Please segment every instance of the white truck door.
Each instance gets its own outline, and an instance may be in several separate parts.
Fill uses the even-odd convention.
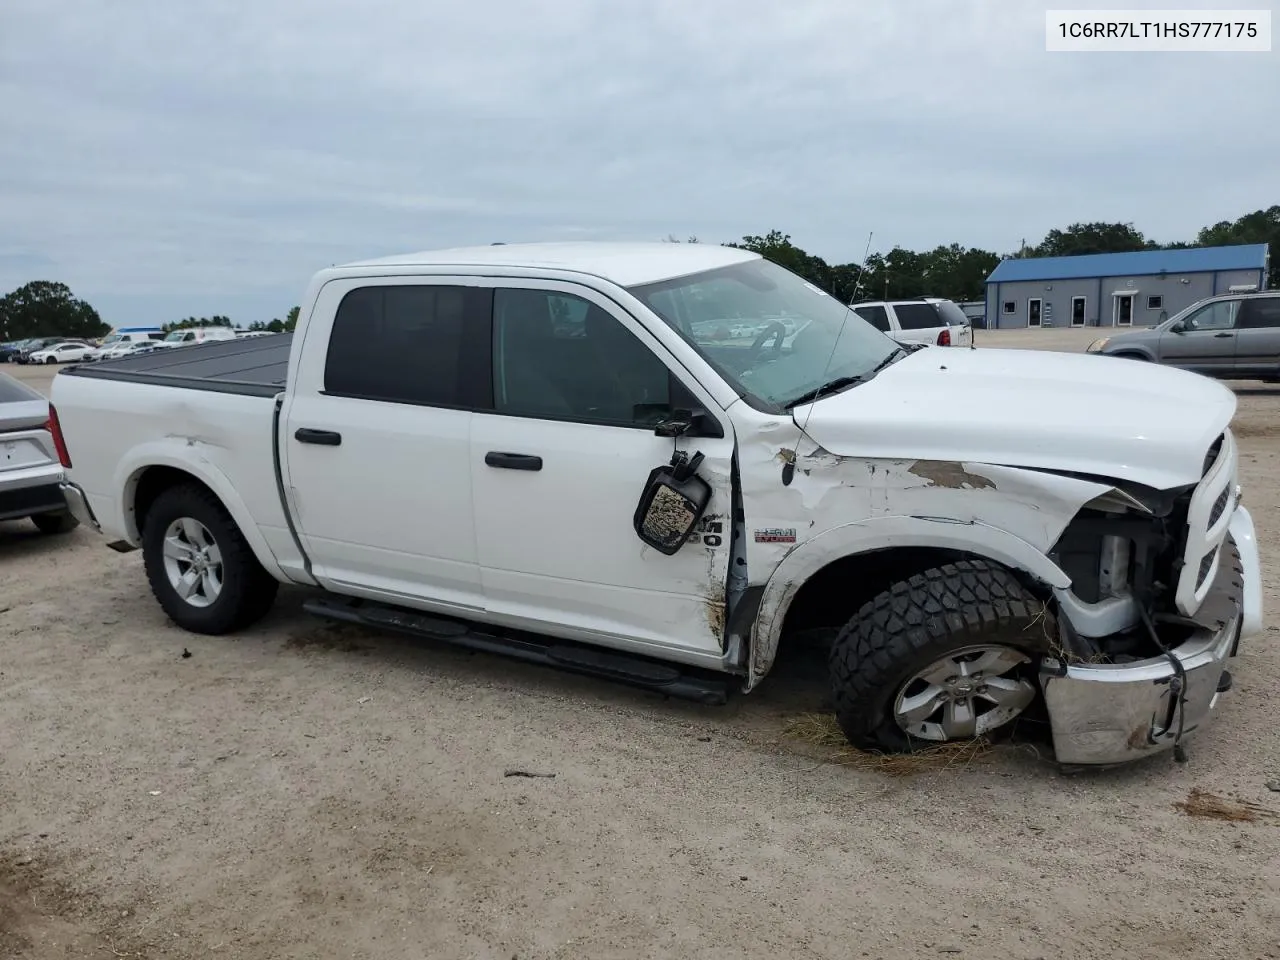
[[[325,588],[460,615],[477,612],[483,604],[474,530],[469,436],[476,389],[486,378],[490,291],[465,278],[386,277],[333,281],[322,290],[303,335],[295,379],[281,417],[280,438],[285,484],[314,575]]]
[[[731,423],[695,383],[675,377],[660,343],[606,296],[571,283],[529,280],[494,281],[492,412],[477,412],[472,419],[471,450],[476,536],[488,620],[564,637],[634,650],[699,659],[720,657],[724,635],[724,603],[731,539],[730,481],[734,439]],[[641,543],[633,528],[633,516],[651,469],[669,463],[677,444],[689,453],[703,453],[701,474],[714,489],[700,533],[669,557]],[[654,425],[673,409],[689,404],[707,409],[712,436],[687,436],[677,441],[655,435]]]

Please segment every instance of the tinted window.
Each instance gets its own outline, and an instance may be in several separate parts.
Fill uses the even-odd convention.
[[[324,380],[325,393],[342,396],[441,406],[466,406],[475,399],[475,390],[468,390],[468,380],[476,374],[474,358],[468,355],[467,344],[474,350],[476,331],[469,331],[469,326],[484,329],[488,291],[479,288],[450,286],[414,285],[410,286],[376,286],[354,289],[345,295],[337,310],[327,353]]]
[[[1242,306],[1240,314],[1240,327],[1245,328],[1271,328],[1280,327],[1280,297],[1274,297],[1245,301]]]
[[[1004,301],[1002,309],[1004,314],[1014,314],[1016,311],[1016,301]]]
[[[940,316],[932,304],[924,303],[894,304],[894,310],[901,328],[905,330],[914,330],[941,327],[947,325],[946,321]]]
[[[1156,310],[1162,309],[1163,305],[1163,299],[1162,295],[1152,295],[1147,297],[1147,309]]]
[[[965,326],[969,324],[969,318],[957,304],[949,300],[938,301],[934,306],[940,317],[948,324],[952,326]]]
[[[1184,324],[1188,330],[1215,330],[1230,329],[1235,326],[1235,319],[1240,305],[1239,301],[1230,300],[1218,302],[1205,306],[1188,317]]]
[[[886,309],[882,306],[855,307],[855,313],[870,323],[879,330],[889,333],[890,325]]]
[[[605,310],[581,298],[552,291],[500,289],[494,293],[493,375],[494,410],[513,415],[621,425],[653,425],[670,413],[670,374],[654,353]]]

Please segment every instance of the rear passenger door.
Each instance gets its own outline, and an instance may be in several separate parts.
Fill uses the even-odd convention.
[[[469,278],[390,278],[336,280],[324,286],[307,327],[298,368],[282,414],[279,438],[287,490],[314,573],[323,586],[346,593],[465,616],[479,610],[483,604],[473,522],[472,475],[469,438],[473,407],[489,405],[488,356],[491,291]]]
[[[1235,359],[1235,374],[1243,376],[1280,377],[1280,296],[1244,299],[1241,303],[1237,325]]]
[[[474,414],[470,460],[474,485],[476,538],[488,620],[571,639],[696,661],[720,658],[724,636],[723,614],[730,542],[730,474],[734,443],[731,424],[700,387],[674,373],[664,348],[637,320],[599,292],[560,281],[504,280],[493,293],[492,411]],[[633,513],[651,470],[669,462],[677,442],[656,436],[653,427],[676,407],[707,408],[720,435],[678,440],[680,448],[703,453],[701,472],[714,492],[702,533],[670,557],[644,546],[632,529]]]

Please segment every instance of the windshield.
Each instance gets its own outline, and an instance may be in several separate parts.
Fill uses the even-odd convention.
[[[119,343],[123,340],[123,334],[111,334],[102,341],[102,347],[110,347]]]
[[[666,281],[629,288],[630,292],[693,345],[753,406],[769,409],[782,408],[831,381],[869,376],[900,349],[897,344],[834,298],[794,274],[762,258]]]
[[[187,335],[188,331],[182,330],[170,332],[164,339],[165,342],[182,342]]]

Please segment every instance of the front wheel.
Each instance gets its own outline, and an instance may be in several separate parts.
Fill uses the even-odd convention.
[[[1035,675],[1040,657],[1048,652],[1054,628],[1050,613],[1005,567],[975,559],[947,564],[898,582],[866,604],[838,635],[829,654],[832,691],[837,720],[849,741],[860,749],[885,752],[905,752],[942,743],[985,737],[1014,722],[1037,698]]]
[[[205,488],[193,484],[172,487],[160,493],[146,514],[143,535],[144,565],[153,594],[169,617],[179,626],[196,633],[216,635],[243,629],[268,613],[278,589],[278,582],[263,569],[240,530],[216,496]]]
[[[51,356],[51,357],[46,358],[45,363],[48,364],[55,364],[58,362],[56,358]]]

